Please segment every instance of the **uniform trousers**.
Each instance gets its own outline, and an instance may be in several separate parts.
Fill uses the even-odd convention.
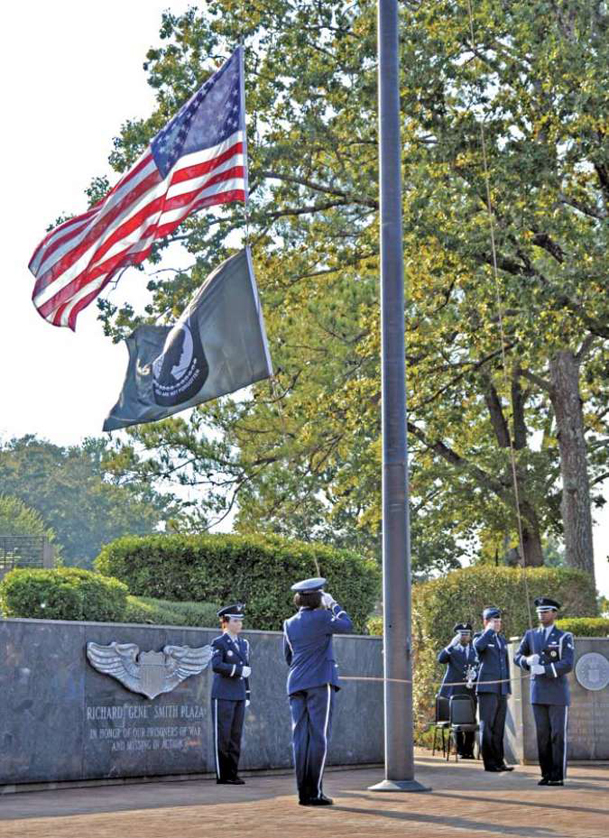
[[[568,713],[568,707],[563,705],[536,704],[532,705],[536,726],[539,761],[542,777],[551,780],[564,780],[566,773],[566,748]]]
[[[331,735],[335,690],[330,684],[298,691],[290,695],[289,699],[292,722],[293,750],[297,785],[300,800],[308,800],[319,797],[322,793],[323,774],[327,757],[329,740]]]
[[[214,728],[215,762],[217,780],[233,779],[237,776],[245,711],[245,700],[212,699],[212,717]]]
[[[507,695],[488,692],[479,692],[477,696],[479,709],[479,716],[482,736],[481,749],[485,770],[492,770],[504,764],[504,751],[503,742],[506,716],[507,712]]]

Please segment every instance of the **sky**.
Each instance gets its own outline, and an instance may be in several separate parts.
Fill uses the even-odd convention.
[[[148,116],[154,105],[154,91],[148,85],[142,65],[149,47],[158,45],[162,11],[169,7],[175,14],[184,11],[190,3],[179,0],[107,0],[103,3],[33,0],[26,4],[11,3],[3,12],[4,39],[0,57],[3,86],[4,129],[0,136],[5,196],[0,204],[3,260],[2,284],[3,298],[0,308],[0,353],[4,386],[0,402],[0,438],[36,434],[60,445],[78,444],[85,436],[101,435],[102,422],[119,395],[126,368],[127,350],[104,337],[94,304],[79,315],[76,333],[49,325],[38,316],[30,300],[34,281],[26,265],[50,223],[62,214],[83,212],[87,207],[84,191],[94,176],[107,174],[116,182],[107,161],[113,140],[126,120]],[[595,525],[596,576],[599,590],[609,597],[609,503]],[[110,298],[130,302],[141,310],[145,301],[145,274],[128,270]]]

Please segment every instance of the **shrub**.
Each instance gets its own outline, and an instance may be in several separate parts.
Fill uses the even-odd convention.
[[[174,602],[143,597],[127,596],[127,609],[122,622],[137,623],[146,623],[158,625],[189,626],[212,628],[218,626],[217,612],[220,606],[207,603],[181,602]]]
[[[320,544],[291,541],[272,535],[179,535],[131,536],[120,538],[106,546],[94,564],[101,573],[117,577],[127,584],[132,594],[174,601],[217,602],[225,604],[241,600],[247,604],[246,619],[248,627],[267,630],[280,630],[283,620],[293,612],[291,584],[305,577],[322,575],[328,579],[328,589],[345,608],[353,619],[356,631],[365,631],[366,620],[379,590],[380,574],[377,564],[352,552]]]
[[[582,571],[564,568],[531,568],[526,571],[527,583],[526,587],[522,570],[505,567],[494,567],[477,565],[455,571],[433,581],[413,586],[412,605],[412,628],[415,713],[419,730],[433,718],[434,697],[442,678],[443,668],[436,661],[437,652],[452,638],[454,622],[470,621],[476,630],[481,628],[481,612],[486,605],[496,605],[502,609],[505,637],[521,636],[529,626],[527,591],[531,601],[540,594],[556,598],[562,605],[561,614],[568,618],[597,614],[596,594],[592,580]],[[367,622],[371,634],[382,635],[382,619],[374,617]],[[598,623],[599,619],[572,622]],[[535,609],[531,604],[533,621],[536,625]],[[562,620],[561,627],[569,621]]]
[[[557,621],[557,625],[561,630],[570,632],[579,637],[605,637],[609,636],[609,618],[565,618]]]
[[[16,617],[64,620],[121,621],[125,613],[128,587],[118,580],[79,568],[62,567],[55,569],[14,569],[7,574],[0,585],[0,607],[5,617]]]

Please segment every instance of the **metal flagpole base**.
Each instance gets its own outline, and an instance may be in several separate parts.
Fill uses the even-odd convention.
[[[418,792],[429,792],[433,789],[424,786],[416,780],[405,780],[401,781],[397,780],[386,780],[367,788],[368,790],[378,792],[409,792],[413,793]]]

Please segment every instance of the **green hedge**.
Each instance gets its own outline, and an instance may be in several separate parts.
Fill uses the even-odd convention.
[[[179,535],[129,536],[120,538],[106,546],[95,561],[96,568],[102,573],[122,579],[134,595],[175,601],[216,602],[226,604],[240,600],[247,604],[246,627],[265,630],[279,630],[283,620],[293,612],[291,584],[303,578],[321,575],[328,579],[328,589],[346,609],[354,621],[356,631],[365,632],[367,619],[380,589],[380,574],[377,564],[350,551],[337,549],[322,544],[291,541],[272,535],[217,535],[188,536]]]
[[[579,637],[609,637],[609,618],[568,618],[557,621],[557,625],[561,630],[570,632]]]
[[[126,611],[128,587],[116,579],[79,568],[64,567],[55,569],[14,569],[8,573],[0,584],[0,608],[5,617],[20,617],[41,619],[107,621],[121,621]]]
[[[192,626],[210,628],[218,626],[217,612],[220,606],[207,603],[181,602],[174,602],[143,597],[127,596],[127,608],[122,621],[130,623],[146,623],[158,625],[185,626]]]
[[[505,567],[479,566],[459,569],[431,582],[413,586],[412,605],[412,626],[415,712],[419,732],[433,717],[434,697],[445,669],[435,661],[437,653],[452,638],[454,623],[462,621],[470,621],[476,630],[482,628],[481,612],[485,606],[495,605],[503,611],[504,632],[507,637],[521,636],[529,626],[527,591],[531,602],[536,596],[545,595],[557,599],[563,605],[561,613],[567,618],[597,615],[596,592],[591,578],[582,571],[563,568],[531,568],[526,571],[526,587],[522,570]],[[372,618],[368,624],[370,633],[382,635],[382,618]],[[535,608],[531,605],[533,622],[536,626]]]

